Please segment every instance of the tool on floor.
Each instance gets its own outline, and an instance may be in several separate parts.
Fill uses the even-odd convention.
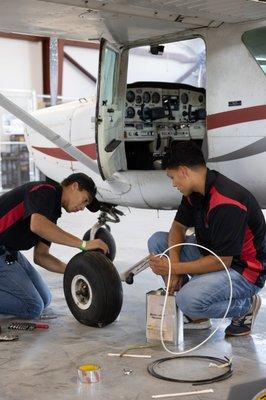
[[[59,317],[55,314],[44,314],[44,313],[37,319],[46,320],[51,319],[55,319]]]
[[[0,334],[0,342],[11,341],[15,341],[19,339],[19,336],[18,335],[10,334]]]
[[[101,369],[99,365],[93,364],[86,364],[78,367],[78,377],[80,382],[83,383],[94,383],[99,382],[101,373]]]
[[[131,369],[124,368],[123,370],[123,374],[125,375],[129,375],[134,371]]]
[[[49,329],[49,325],[47,324],[36,323],[18,322],[12,322],[8,327],[8,329],[13,330],[25,330],[32,331],[36,329],[40,330],[44,330]]]

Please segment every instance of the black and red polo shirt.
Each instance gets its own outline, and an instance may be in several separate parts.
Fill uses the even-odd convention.
[[[175,216],[175,220],[187,227],[195,227],[195,231],[197,243],[206,247],[213,251],[220,256],[232,256],[233,258],[231,267],[240,273],[250,282],[260,287],[264,286],[264,275],[266,271],[266,249],[265,240],[266,228],[264,216],[254,196],[247,190],[240,185],[221,174],[213,170],[208,170],[206,178],[205,192],[204,196],[198,193],[193,193],[188,197],[183,196],[182,201]],[[199,248],[203,255],[207,254],[205,251]]]
[[[39,182],[30,182],[14,189],[4,194],[0,198],[0,245],[3,245],[12,250],[27,250],[34,246],[41,241],[49,245],[50,243],[33,233],[30,229],[30,218],[33,213],[39,213],[55,223],[61,215],[61,202],[62,190],[61,186],[55,183]]]

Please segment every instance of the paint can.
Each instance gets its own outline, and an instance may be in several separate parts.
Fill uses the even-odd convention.
[[[160,289],[151,291],[146,294],[146,339],[148,343],[160,343],[161,339],[160,335],[160,331],[162,316],[162,312],[166,293],[164,289]],[[183,315],[180,309],[177,308],[175,299],[175,295],[169,295],[167,300],[163,326],[163,340],[176,346],[180,345],[184,341],[183,330]]]

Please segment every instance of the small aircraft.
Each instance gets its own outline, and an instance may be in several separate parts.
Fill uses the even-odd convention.
[[[266,208],[266,171],[263,167],[266,157],[266,0],[190,0],[144,1],[49,0],[25,0],[11,2],[2,1],[0,5],[0,22],[3,30],[35,34],[54,35],[67,38],[100,40],[100,51],[97,100],[89,99],[36,111],[33,115],[28,115],[0,94],[0,104],[27,124],[26,141],[30,152],[40,170],[49,178],[59,182],[68,174],[77,171],[86,173],[93,178],[98,188],[98,198],[103,204],[98,224],[86,233],[86,239],[103,236],[113,250],[110,259],[114,259],[115,243],[106,225],[107,221],[119,222],[119,212],[116,206],[158,209],[176,209],[181,198],[161,169],[161,159],[176,141],[192,140],[202,148],[209,166],[245,186],[255,195],[262,208]],[[65,293],[69,307],[78,320],[89,325],[103,326],[113,321],[119,312],[122,304],[122,292],[120,279],[110,260],[100,254],[79,254],[70,261],[65,277]],[[166,72],[164,81],[140,81],[128,83],[128,58],[131,49],[150,46],[150,52],[159,58],[165,44],[202,37],[206,46],[206,88],[168,81]],[[104,271],[105,281],[95,289],[85,267],[89,262],[98,274],[100,263]],[[133,276],[145,267],[145,259],[125,272],[121,278],[132,282]],[[103,290],[109,298],[104,303],[102,294]]]

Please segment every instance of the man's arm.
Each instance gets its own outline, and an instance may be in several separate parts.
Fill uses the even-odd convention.
[[[219,271],[224,269],[224,268],[220,261],[214,256],[210,255],[198,259],[194,261],[186,262],[176,262],[172,263],[172,275],[195,274],[202,274]],[[161,259],[152,255],[150,258],[150,264],[152,269],[154,273],[160,275],[164,275],[168,273],[168,263],[166,259]],[[230,267],[233,257],[231,256],[220,256],[220,257],[228,269]]]
[[[170,247],[176,244],[185,242],[185,234],[187,229],[188,228],[176,221],[173,221],[169,234],[168,244],[169,246]],[[180,260],[181,246],[179,246],[174,248],[169,251],[170,257],[172,263],[177,262]]]
[[[214,255],[209,255],[198,259],[194,261],[174,263],[172,266],[174,273],[179,274],[201,274],[223,270],[224,268],[222,264]],[[228,269],[231,265],[233,257],[231,256],[220,257]]]
[[[37,213],[31,215],[30,227],[31,231],[38,235],[40,237],[47,240],[47,241],[68,246],[71,247],[80,248],[83,240],[63,230],[44,216]],[[105,255],[108,251],[108,247],[103,241],[99,239],[94,239],[96,240],[86,241],[86,250],[100,249],[104,251]]]
[[[62,274],[65,272],[66,264],[62,262],[58,259],[49,253],[49,246],[43,242],[39,242],[34,248],[34,263],[48,270],[53,272],[62,273]]]

